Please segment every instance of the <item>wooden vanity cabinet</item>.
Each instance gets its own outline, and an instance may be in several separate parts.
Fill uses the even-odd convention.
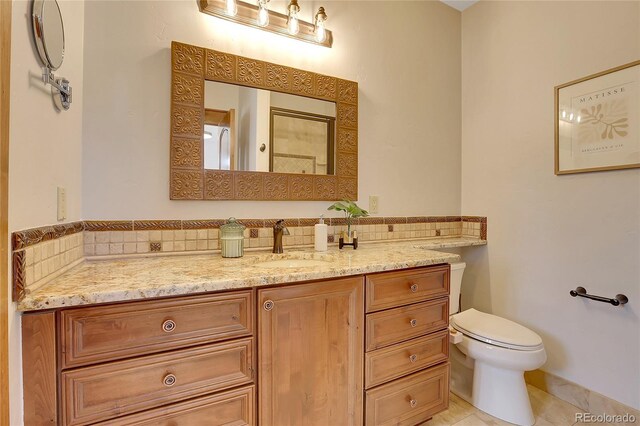
[[[449,265],[435,266],[263,288],[26,313],[22,316],[24,396],[24,417],[26,426],[61,425],[214,426],[218,425],[307,426],[417,425],[448,407],[449,385],[448,305]]]
[[[212,419],[219,419],[224,424],[255,425],[255,292],[251,290],[64,309],[39,313],[28,313],[23,316],[23,355],[25,426],[49,425],[132,424],[201,425],[217,424]]]
[[[366,322],[365,386],[365,425],[370,426],[410,426],[423,423],[448,407],[450,367],[448,361],[449,353],[448,330],[450,265],[442,265],[401,271],[383,272],[366,276],[367,307]]]
[[[259,376],[259,422],[261,426],[306,425],[325,426],[329,425],[357,426],[363,423],[363,399],[364,283],[363,276],[258,290]]]

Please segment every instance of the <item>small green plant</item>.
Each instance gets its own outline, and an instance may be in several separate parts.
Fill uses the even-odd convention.
[[[340,211],[344,212],[347,224],[347,235],[351,236],[350,228],[352,219],[360,217],[366,217],[370,214],[365,210],[359,207],[355,202],[348,200],[342,200],[344,201],[337,202],[328,207],[328,210],[333,210]]]

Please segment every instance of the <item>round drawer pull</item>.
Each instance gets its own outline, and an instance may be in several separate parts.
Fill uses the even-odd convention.
[[[418,356],[415,354],[411,354],[409,358],[410,362],[415,363],[417,360]]]
[[[172,320],[168,319],[170,320],[167,320],[162,323],[162,327],[163,331],[169,333],[174,331],[176,327],[176,323]]]
[[[413,399],[412,400],[411,398],[410,403],[411,408],[415,408],[417,405],[417,400]]]
[[[268,311],[272,310],[274,306],[274,302],[272,300],[268,300],[264,302],[263,307],[266,311]]]
[[[411,292],[415,293],[416,292],[418,291],[418,285],[416,284],[412,284],[410,287]]]
[[[411,327],[416,327],[417,325],[417,319],[411,319],[410,322]]]
[[[176,382],[177,380],[175,375],[171,374],[167,374],[164,378],[163,380],[163,384],[168,387],[169,387],[173,386]]]

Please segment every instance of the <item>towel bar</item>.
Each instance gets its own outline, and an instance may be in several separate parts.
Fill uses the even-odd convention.
[[[592,295],[588,294],[584,287],[578,287],[574,290],[569,291],[572,297],[582,297],[593,300],[602,302],[609,303],[614,306],[624,305],[624,304],[628,303],[628,299],[625,295],[621,294],[617,294],[613,299],[600,296]]]

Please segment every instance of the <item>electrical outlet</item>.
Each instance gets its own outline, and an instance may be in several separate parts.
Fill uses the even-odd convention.
[[[373,214],[377,214],[379,210],[379,197],[376,195],[370,195],[369,198],[369,213]]]
[[[66,189],[62,187],[57,187],[57,217],[58,221],[66,220],[67,216],[67,204]]]

